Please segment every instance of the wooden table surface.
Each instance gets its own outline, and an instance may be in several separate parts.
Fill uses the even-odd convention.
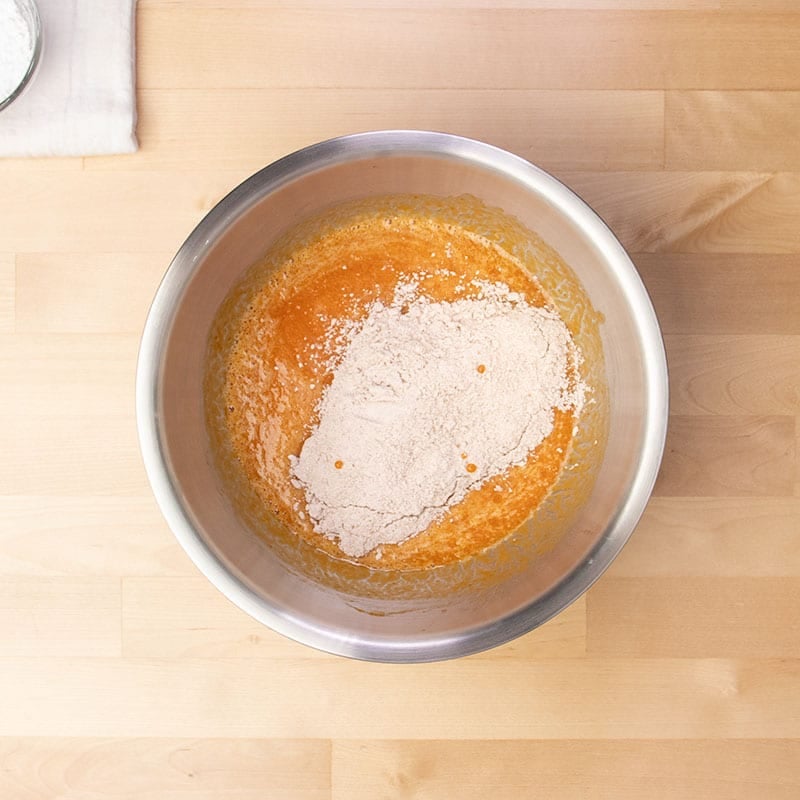
[[[794,0],[508,0],[502,10],[487,0],[306,1],[256,0],[140,0],[138,14],[139,153],[122,157],[0,161],[0,796],[4,800],[131,798],[135,800],[454,798],[800,798],[800,111],[800,12]],[[646,515],[620,558],[588,594],[544,627],[493,652],[448,663],[418,666],[367,665],[321,654],[274,635],[233,606],[202,578],[173,539],[151,496],[138,451],[133,403],[135,351],[149,301],[172,255],[205,212],[244,177],[283,154],[332,135],[388,127],[427,127],[478,137],[521,154],[555,173],[593,204],[627,246],[654,300],[665,334],[672,384],[670,430],[662,471]]]

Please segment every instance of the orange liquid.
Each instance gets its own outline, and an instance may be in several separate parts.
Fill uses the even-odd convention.
[[[472,296],[478,291],[467,284],[474,279],[504,283],[536,306],[547,304],[547,297],[530,273],[503,251],[482,238],[457,227],[422,218],[379,217],[343,227],[297,249],[276,273],[253,289],[225,362],[224,421],[232,450],[245,476],[265,505],[307,542],[331,555],[382,570],[414,570],[442,565],[466,558],[491,545],[518,527],[540,504],[558,478],[571,444],[575,422],[573,411],[554,411],[554,430],[521,466],[513,467],[474,490],[425,531],[397,545],[386,545],[356,560],[343,555],[335,541],[315,532],[305,510],[304,492],[291,484],[289,455],[297,455],[317,418],[315,408],[332,377],[321,356],[331,319],[362,319],[375,299],[391,302],[396,285],[416,273],[424,272],[419,292],[439,302]],[[465,470],[474,471],[476,466],[466,461]]]

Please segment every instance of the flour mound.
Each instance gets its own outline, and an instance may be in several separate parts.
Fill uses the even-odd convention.
[[[344,554],[359,558],[382,544],[399,543],[424,530],[471,491],[514,465],[523,464],[531,452],[552,432],[554,408],[579,410],[583,400],[583,385],[570,386],[569,373],[579,358],[567,328],[552,309],[534,307],[504,285],[480,282],[477,295],[449,302],[435,302],[418,294],[414,283],[398,285],[392,304],[375,301],[363,322],[331,326],[331,337],[341,343],[335,356],[332,380],[318,406],[319,420],[302,446],[299,457],[290,457],[293,483],[304,490],[307,510],[316,531],[336,540]]]

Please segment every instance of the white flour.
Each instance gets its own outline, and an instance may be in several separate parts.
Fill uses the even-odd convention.
[[[416,294],[414,283],[400,286],[391,305],[375,302],[362,324],[345,326],[344,344],[330,383],[319,404],[319,423],[306,440],[298,457],[290,457],[294,483],[305,490],[307,510],[317,531],[337,540],[344,553],[358,558],[382,544],[400,542],[420,532],[486,480],[527,459],[528,454],[553,430],[553,408],[579,408],[583,398],[583,386],[569,388],[567,374],[578,355],[565,325],[553,311],[534,307],[502,284],[480,284],[480,296],[451,302],[433,302]]]
[[[22,80],[30,64],[33,50],[33,42],[30,30],[25,17],[16,0],[0,0],[0,101],[4,100],[14,92]]]

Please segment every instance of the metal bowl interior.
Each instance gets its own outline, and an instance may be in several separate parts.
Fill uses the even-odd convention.
[[[173,532],[202,572],[238,606],[271,628],[307,645],[345,656],[388,662],[431,661],[465,655],[501,644],[540,625],[579,597],[605,570],[630,536],[649,498],[663,453],[667,416],[667,373],[662,338],[650,300],[628,255],[600,218],[579,198],[556,179],[522,159],[487,144],[446,134],[415,131],[385,131],[344,137],[309,147],[274,163],[240,185],[204,218],[177,253],[155,297],[142,339],[137,376],[137,418],[144,461],[156,498]],[[529,568],[489,590],[462,591],[447,602],[398,602],[379,613],[365,613],[358,596],[313,581],[291,570],[235,515],[217,480],[204,426],[202,384],[208,332],[220,303],[247,268],[264,254],[273,240],[294,223],[337,203],[370,196],[402,193],[450,196],[471,194],[513,216],[544,239],[574,270],[593,304],[606,318],[601,330],[609,398],[608,442],[589,498],[569,522],[555,549]]]

